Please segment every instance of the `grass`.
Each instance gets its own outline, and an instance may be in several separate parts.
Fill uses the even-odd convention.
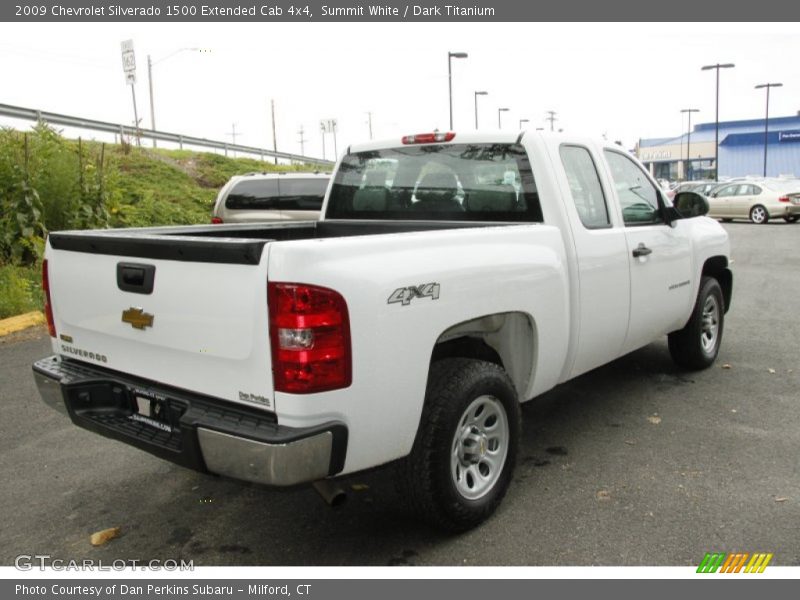
[[[292,165],[276,165],[272,162],[239,157],[228,157],[208,152],[200,152],[132,147],[127,145],[106,144],[104,149],[107,199],[106,206],[110,216],[109,225],[113,227],[135,227],[165,225],[182,225],[208,223],[218,189],[233,175],[258,171],[282,171],[315,170],[314,166]],[[23,266],[0,263],[0,319],[43,308],[39,264]],[[100,157],[102,143],[84,140],[83,147],[87,156]],[[57,223],[65,222],[61,215],[51,215],[46,221]],[[55,196],[47,206],[65,206]]]

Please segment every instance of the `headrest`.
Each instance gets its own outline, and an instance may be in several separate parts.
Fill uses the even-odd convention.
[[[434,172],[425,175],[418,186],[415,195],[418,202],[437,202],[454,200],[458,193],[458,188],[456,176],[452,173]]]

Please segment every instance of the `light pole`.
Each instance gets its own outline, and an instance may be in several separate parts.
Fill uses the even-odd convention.
[[[688,113],[688,124],[687,147],[687,154],[686,173],[684,173],[685,180],[690,180],[691,164],[690,148],[691,130],[691,114],[694,112],[699,112],[699,109],[688,108],[686,109],[681,109],[680,113]]]
[[[520,119],[519,122],[519,128],[522,129],[522,124],[525,123],[529,122],[529,119]]]
[[[478,112],[477,97],[480,95],[488,95],[488,91],[475,91],[474,94],[475,116],[475,128],[477,131],[478,127]]]
[[[148,53],[147,60],[148,72],[149,94],[151,118],[151,129],[154,133],[156,129],[154,111],[154,97],[153,88],[152,67],[157,64],[163,62],[179,53],[186,51],[207,52],[207,49],[195,47],[185,47],[179,49],[164,57],[155,61],[152,60],[150,55]],[[153,147],[157,146],[155,137],[153,137]]]
[[[769,101],[770,88],[775,87],[782,87],[782,83],[767,83],[765,84],[760,84],[755,86],[755,89],[759,89],[766,88],[766,110],[765,119],[764,142],[764,159],[763,176],[767,177],[767,160],[768,136]]]
[[[718,152],[719,142],[718,138],[719,130],[719,70],[725,68],[732,68],[736,66],[732,63],[721,64],[717,63],[718,64],[702,66],[701,70],[707,70],[716,69],[716,99],[715,122],[715,181],[719,181],[719,169]]]
[[[505,112],[511,110],[508,108],[498,108],[498,129],[502,129],[501,122],[501,116],[502,112]]]
[[[453,113],[452,90],[452,70],[451,68],[452,58],[468,58],[468,54],[464,52],[448,52],[448,74],[449,96],[449,116],[450,130],[453,130]]]

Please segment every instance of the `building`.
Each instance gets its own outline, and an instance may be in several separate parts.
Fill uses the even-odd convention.
[[[641,139],[636,148],[636,154],[654,177],[672,180],[714,179],[716,167],[714,161],[715,122],[696,124],[690,133],[685,133],[677,137]],[[764,174],[764,119],[719,122],[719,178],[726,178],[748,176],[760,176]],[[796,116],[770,118],[767,140],[767,176],[800,176],[800,113]]]

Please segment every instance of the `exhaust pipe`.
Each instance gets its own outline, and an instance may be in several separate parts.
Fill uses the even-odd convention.
[[[335,508],[342,505],[348,499],[345,491],[337,482],[330,480],[319,480],[312,483],[313,488],[317,491],[324,501],[330,506]]]

